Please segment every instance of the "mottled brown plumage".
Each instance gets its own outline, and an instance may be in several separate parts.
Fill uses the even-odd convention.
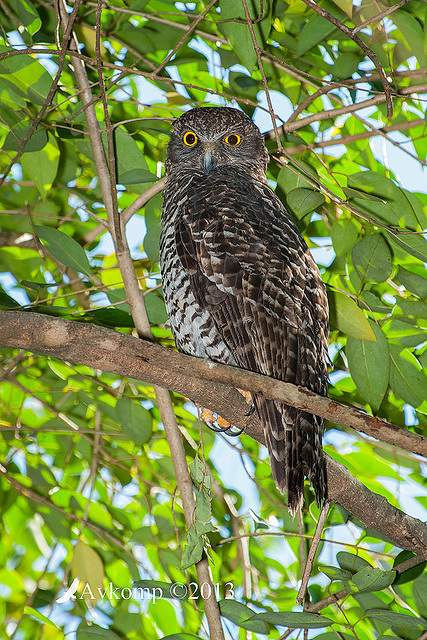
[[[211,107],[191,110],[176,120],[168,149],[166,186],[164,192],[160,254],[164,293],[173,333],[178,349],[186,353],[234,365],[302,386],[325,396],[327,389],[326,353],[328,337],[328,304],[320,273],[297,227],[266,181],[267,152],[260,132],[250,119],[236,109]],[[326,481],[322,447],[323,420],[318,417],[254,394],[253,400],[264,429],[274,481],[281,492],[287,492],[289,509],[294,513],[303,500],[304,475],[312,481],[318,506],[326,496]]]

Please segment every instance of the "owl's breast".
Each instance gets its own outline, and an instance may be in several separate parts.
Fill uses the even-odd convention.
[[[160,241],[160,264],[162,275],[163,291],[171,328],[177,348],[187,354],[210,359],[227,364],[236,364],[234,357],[224,342],[210,313],[206,310],[202,309],[196,300],[191,288],[189,277],[180,261],[175,244],[175,228],[182,214],[182,208],[187,199],[183,188],[172,191],[165,190],[162,213],[162,227]]]

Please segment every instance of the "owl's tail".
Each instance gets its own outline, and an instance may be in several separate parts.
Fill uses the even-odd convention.
[[[287,493],[288,508],[293,516],[303,502],[304,476],[309,479],[314,488],[316,504],[320,508],[327,495],[326,471],[321,439],[323,431],[323,419],[311,414],[257,395],[254,399],[256,409],[263,427],[270,460],[273,478],[278,489],[283,493]]]

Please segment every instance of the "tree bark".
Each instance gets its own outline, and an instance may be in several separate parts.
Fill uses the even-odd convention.
[[[13,347],[41,353],[61,359],[144,381],[172,390],[217,413],[237,427],[244,428],[246,434],[264,445],[264,435],[256,415],[247,416],[248,406],[242,395],[235,388],[250,389],[321,415],[337,405],[343,416],[348,412],[352,423],[355,415],[373,422],[375,418],[297,387],[250,372],[181,354],[153,343],[92,324],[85,324],[35,313],[16,311],[0,311],[0,347]],[[371,491],[349,473],[343,465],[326,455],[327,463],[329,499],[343,506],[366,527],[373,529],[389,539],[401,548],[413,551],[422,559],[427,559],[427,525],[394,507],[382,496]],[[400,434],[401,428],[379,420],[390,433]],[[424,448],[427,440],[419,435],[413,442]],[[336,421],[337,410],[332,416]]]

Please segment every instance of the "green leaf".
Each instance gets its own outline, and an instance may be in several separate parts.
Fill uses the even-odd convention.
[[[401,10],[396,10],[392,16],[392,20],[398,28],[397,34],[401,33],[400,40],[407,46],[409,56],[415,55],[419,63],[420,67],[424,67],[426,62],[425,49],[425,41],[422,27],[416,18],[407,11]]]
[[[196,501],[195,516],[196,520],[206,523],[210,520],[211,516],[211,501],[205,488],[202,486],[197,495]]]
[[[194,524],[192,524],[188,532],[187,539],[187,544],[184,549],[181,565],[181,569],[185,570],[194,564],[200,561],[203,553],[204,545],[204,539],[203,535],[198,535]]]
[[[85,623],[81,623],[77,630],[76,635],[77,640],[120,640],[120,637],[113,631],[109,629],[105,629],[95,625],[90,626]]]
[[[92,599],[92,594],[96,601],[101,597],[97,589],[102,589],[105,575],[104,569],[104,565],[98,553],[90,546],[80,540],[74,548],[73,556],[72,560],[71,571],[73,578],[79,577],[80,581],[84,585],[82,594],[85,598]]]
[[[204,523],[197,520],[195,520],[194,525],[196,533],[199,536],[212,532],[217,531],[214,525],[210,522]]]
[[[24,171],[34,182],[43,199],[44,199],[51,188],[56,176],[58,170],[60,155],[58,145],[53,135],[49,133],[48,138],[48,142],[41,150],[32,152],[24,152],[21,158],[21,163]]]
[[[358,198],[369,198],[365,202],[361,200],[360,205],[368,214],[381,219],[390,224],[405,227],[409,229],[416,230],[419,221],[411,201],[411,197],[408,197],[407,192],[399,187],[390,179],[378,172],[374,171],[362,171],[348,177],[348,187],[355,193],[350,193],[346,190],[347,195]]]
[[[414,581],[412,586],[412,590],[417,607],[420,614],[426,618],[427,618],[427,574],[425,573]],[[402,576],[406,573],[407,572],[403,572]]]
[[[326,202],[324,196],[319,192],[304,188],[298,188],[289,192],[287,196],[287,203],[295,215],[300,218],[313,211]]]
[[[15,300],[10,296],[7,294],[0,288],[0,307],[2,307],[6,309],[19,308],[21,305]]]
[[[14,125],[7,135],[3,147],[4,150],[12,151],[16,151],[19,149],[21,141],[25,138],[30,126],[27,120],[23,120]],[[44,148],[48,141],[48,136],[47,131],[43,128],[37,128],[26,144],[25,148],[25,152],[34,152],[39,151]]]
[[[327,576],[332,581],[346,581],[350,580],[353,574],[349,571],[338,569],[337,567],[329,566],[321,565],[323,566],[319,566],[319,570]]]
[[[119,177],[119,182],[125,185],[128,185],[142,183],[152,183],[157,181],[158,177],[145,169],[135,168],[128,171],[123,172]]]
[[[415,592],[419,585],[420,588],[424,580],[425,592],[423,596],[424,603],[426,603],[424,611],[418,606],[419,613],[426,618],[427,612],[427,574],[422,580],[415,582],[418,577],[422,575],[427,564],[427,561],[424,561],[400,573],[398,573],[394,581],[393,585],[401,585],[409,582],[413,583],[413,591],[415,597]],[[393,563],[393,567],[398,568],[398,565],[410,559],[416,557],[414,553],[410,551],[404,550],[397,555]]]
[[[427,262],[427,243],[422,234],[409,233],[407,234],[388,232],[389,237],[393,243],[403,250],[404,252],[417,258],[423,262]]]
[[[164,301],[158,294],[154,292],[150,292],[144,296],[145,305],[150,323],[156,325],[163,324],[168,321],[168,316],[165,305]]]
[[[346,79],[352,76],[353,73],[357,71],[360,60],[360,56],[354,53],[349,52],[345,52],[340,54],[334,61],[331,72],[336,77],[340,79]]]
[[[390,275],[392,271],[391,253],[384,239],[380,233],[368,235],[355,245],[352,251],[352,261],[357,273],[363,282],[370,280],[377,282],[384,282]]]
[[[398,298],[397,305],[401,308],[404,315],[408,318],[412,318],[418,320],[422,318],[427,318],[427,305],[425,302],[403,299],[405,298]]]
[[[152,418],[150,412],[142,406],[137,398],[133,399],[123,397],[117,401],[116,408],[117,419],[126,435],[137,445],[140,446],[145,443],[150,439],[152,430]]]
[[[32,4],[29,0],[9,0],[10,3],[15,10],[22,24],[31,36],[39,31],[42,25],[42,23],[38,13]]]
[[[265,621],[259,620],[251,620],[255,612],[245,605],[231,598],[229,599],[224,599],[219,602],[219,606],[221,615],[227,618],[240,627],[251,631],[265,634],[269,633],[269,626]]]
[[[415,295],[426,300],[427,296],[427,278],[420,275],[401,266],[400,265],[396,277],[401,284],[409,291]]]
[[[43,290],[50,286],[48,283],[44,282],[33,282],[25,280],[20,280],[20,285],[31,290],[37,291],[38,292]]]
[[[59,633],[59,627],[51,620],[32,607],[30,606],[25,606],[24,610],[24,614],[35,618],[39,621],[54,628]],[[60,632],[59,636],[61,639],[64,635]]]
[[[191,477],[196,484],[200,484],[204,478],[205,474],[205,467],[202,461],[197,455],[194,460],[190,463],[189,468]]]
[[[348,187],[360,191],[365,194],[375,196],[375,200],[390,201],[396,201],[394,200],[404,201],[402,190],[390,179],[378,172],[374,171],[363,171],[353,174],[348,177]]]
[[[134,327],[134,323],[131,314],[116,308],[105,308],[103,309],[96,309],[83,314],[79,317],[83,319],[88,319],[104,326],[109,327]]]
[[[383,570],[376,568],[368,567],[364,567],[356,573],[348,583],[348,585],[352,591],[363,592],[370,592],[383,590],[392,584],[396,576],[396,572],[392,570]]]
[[[359,392],[365,401],[369,403],[374,410],[378,409],[387,390],[389,381],[389,350],[387,340],[382,330],[375,322],[368,320],[372,330],[376,337],[376,341],[370,341],[362,340],[349,336],[347,340],[346,353],[348,359],[350,372],[353,379]]]
[[[375,335],[368,321],[363,312],[356,304],[353,299],[340,292],[333,291],[329,292],[330,318],[331,324],[347,335],[364,340],[370,340],[375,341]]]
[[[342,256],[347,254],[355,244],[357,242],[358,234],[358,230],[353,222],[349,217],[344,219],[340,219],[335,222],[332,227],[330,233],[334,249],[337,256]]]
[[[392,611],[388,611],[381,609],[372,609],[367,611],[366,612],[366,616],[380,621],[391,627],[399,626],[400,627],[412,629],[420,627],[427,630],[427,621],[423,619],[408,614],[404,614]]]
[[[239,58],[242,64],[251,72],[256,65],[257,59],[252,38],[248,27],[245,21],[245,16],[242,4],[240,0],[220,0],[221,18],[220,28],[229,39],[233,49]],[[262,46],[271,28],[270,11],[269,3],[265,2],[262,4],[264,11],[263,19],[257,23],[253,23],[253,28],[258,45]],[[261,8],[261,4],[260,0],[253,0],[247,4],[253,22],[260,16]]]
[[[256,531],[262,529],[270,529],[270,525],[262,518],[257,515],[252,509],[249,509],[249,513],[254,522],[255,528]]]
[[[143,247],[151,264],[156,264],[159,259],[159,247],[161,228],[160,224],[152,224],[148,229],[143,242]]]
[[[333,621],[325,617],[315,614],[300,612],[275,612],[274,611],[256,614],[248,620],[263,620],[273,625],[284,626],[294,628],[319,628],[326,627],[334,623]]]
[[[91,268],[86,254],[83,248],[72,238],[61,231],[51,227],[34,226],[38,236],[42,243],[48,250],[53,257],[61,263],[71,268],[88,276],[91,276]]]
[[[402,398],[406,402],[415,407],[420,406],[427,397],[427,378],[414,355],[407,349],[403,349],[397,345],[390,345],[390,356],[391,360],[390,375],[390,385],[395,394]]]
[[[350,572],[355,573],[359,571],[364,568],[371,568],[371,565],[363,558],[354,554],[348,553],[350,552],[341,551],[337,553],[337,560],[341,568]]]
[[[2,84],[11,89],[17,96],[41,106],[48,95],[52,82],[52,78],[40,62],[29,55],[24,54],[21,56],[16,56],[0,60],[0,77],[2,77]]]
[[[351,0],[333,0],[334,4],[335,4],[350,18],[352,18],[353,14],[353,1]]]
[[[313,48],[332,33],[337,28],[331,22],[319,15],[313,12],[309,20],[301,31],[299,38],[296,56],[300,57]],[[327,11],[336,17],[342,17],[344,14],[333,4],[326,0],[322,3],[322,7]]]
[[[313,167],[306,162],[302,161],[299,163],[302,167],[284,166],[280,169],[277,180],[278,186],[287,194],[294,190],[302,188],[309,189],[309,185],[310,175],[316,175]],[[306,175],[305,175],[301,168],[305,169]]]
[[[141,182],[155,182],[159,179],[150,172],[145,158],[134,139],[129,133],[122,129],[116,128],[114,137],[116,156],[118,182],[122,184],[133,184]]]

